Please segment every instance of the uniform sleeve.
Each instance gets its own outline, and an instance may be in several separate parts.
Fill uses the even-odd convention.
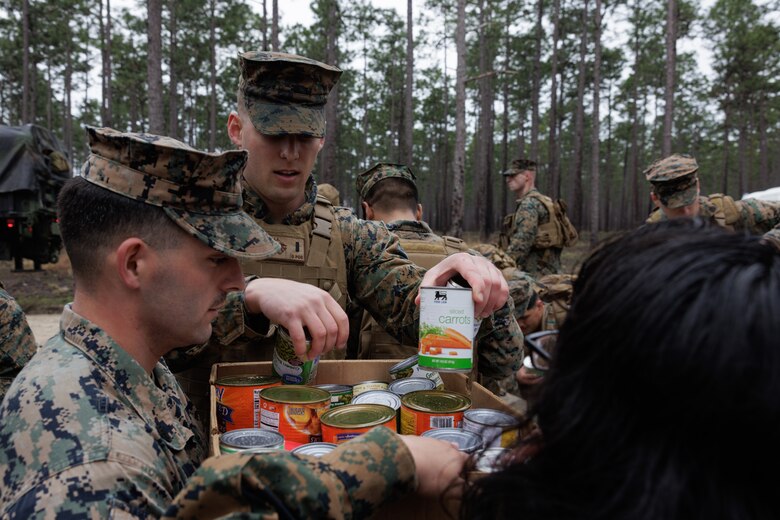
[[[23,311],[16,301],[5,291],[0,289],[0,401],[1,401],[10,383],[15,376],[29,361],[38,349],[36,343]]]
[[[774,228],[763,235],[763,239],[768,243],[774,246],[780,251],[780,224]]]
[[[507,303],[492,315],[481,328],[477,346],[478,364],[478,371],[481,377],[481,384],[494,393],[500,395],[517,392],[518,386],[515,374],[521,365],[523,354],[523,334],[516,320],[514,312],[514,303],[512,298],[508,298]]]
[[[750,198],[748,198],[737,202],[740,208],[741,216],[746,230],[753,234],[763,234],[768,232],[780,224],[780,202],[766,201]]]
[[[336,450],[320,458],[298,456],[285,452],[250,455],[235,454],[209,458],[189,480],[186,486],[175,498],[163,519],[239,517],[251,519],[304,518],[337,518],[354,519],[370,517],[383,503],[414,490],[416,486],[414,462],[410,453],[398,435],[384,427],[377,427],[364,435],[339,446]]]
[[[539,204],[531,197],[524,197],[518,205],[515,215],[515,226],[509,239],[509,245],[506,252],[514,259],[518,268],[524,270],[526,262],[536,237],[541,219],[539,212]]]
[[[338,221],[343,237],[350,295],[360,303],[387,332],[403,343],[417,343],[419,311],[414,302],[425,270],[410,261],[403,250],[397,237],[388,231],[386,227],[375,222],[360,220],[349,209],[339,208],[337,212]]]

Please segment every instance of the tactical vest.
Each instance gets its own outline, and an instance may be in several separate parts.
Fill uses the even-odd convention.
[[[553,274],[544,276],[535,281],[535,289],[540,299],[544,302],[547,307],[547,314],[545,318],[544,330],[553,330],[548,328],[553,323],[555,324],[554,328],[558,328],[563,322],[570,307],[571,300],[573,293],[573,284],[576,280],[576,275],[560,274]]]
[[[357,355],[357,359],[404,359],[418,353],[418,344],[402,344],[384,330],[371,316],[368,312],[364,312],[361,324],[360,335],[360,342]],[[429,269],[451,254],[465,251],[467,247],[463,241],[453,237],[443,236],[441,241],[433,242],[421,239],[399,238],[401,245],[411,261],[422,268]]]
[[[260,261],[242,260],[241,265],[245,275],[254,275],[265,278],[282,278],[316,286],[326,291],[345,309],[348,297],[346,265],[342,235],[336,222],[333,207],[327,199],[318,195],[314,207],[314,218],[298,225],[259,223],[267,233],[280,243],[283,249],[276,255]],[[255,361],[272,359],[272,348],[273,338],[236,348],[232,346],[224,349],[221,357],[223,361]],[[325,355],[326,359],[343,358],[344,350],[336,354]]]
[[[709,217],[715,225],[724,229],[731,231],[735,230],[735,225],[740,221],[741,215],[739,208],[733,198],[720,193],[716,193],[706,197],[700,197],[700,205],[699,216],[704,218]],[[656,208],[647,219],[646,223],[656,223],[664,220],[664,213],[660,208]],[[715,208],[713,212],[710,204]]]
[[[566,214],[566,204],[561,198],[556,201],[536,191],[532,191],[527,194],[541,203],[547,210],[549,217],[548,223],[539,224],[533,245],[537,249],[559,248],[571,246],[575,244],[578,238],[578,233]],[[516,211],[504,218],[502,229],[499,239],[499,245],[504,251],[508,249],[510,240],[515,227]]]

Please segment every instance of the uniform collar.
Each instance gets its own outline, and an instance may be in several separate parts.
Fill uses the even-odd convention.
[[[151,378],[141,365],[99,327],[73,311],[71,305],[66,305],[60,320],[60,332],[66,341],[85,354],[106,377],[108,386],[115,388],[119,399],[134,409],[139,416],[159,433],[161,439],[175,450],[181,450],[193,436],[200,436],[198,442],[203,442],[202,433],[185,409],[188,402],[171,372],[161,361],[154,366]]]
[[[414,220],[397,220],[387,224],[387,228],[392,232],[403,231],[421,232],[428,233],[434,233],[430,227],[426,222]]]
[[[297,209],[293,212],[285,216],[282,220],[282,224],[289,225],[299,225],[312,219],[317,193],[317,185],[312,175],[310,175],[305,186],[305,202]],[[262,199],[259,194],[252,189],[244,177],[243,180],[243,198],[244,202],[243,209],[250,215],[260,220],[266,221],[269,213],[267,206]]]

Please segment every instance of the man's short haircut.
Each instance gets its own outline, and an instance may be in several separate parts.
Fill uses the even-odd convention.
[[[127,238],[138,237],[151,246],[162,250],[176,246],[185,234],[165,213],[160,207],[115,194],[108,190],[93,184],[80,177],[75,177],[66,182],[58,197],[58,215],[61,235],[72,266],[74,277],[82,287],[91,288],[98,277],[107,253]]]
[[[416,211],[419,201],[418,192],[416,186],[406,180],[395,177],[388,177],[377,182],[369,191],[364,199],[367,204],[373,208],[382,212],[388,212],[398,210],[407,210]]]

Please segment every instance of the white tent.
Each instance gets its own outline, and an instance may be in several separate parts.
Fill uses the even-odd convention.
[[[775,187],[766,190],[750,193],[744,194],[742,198],[744,199],[748,198],[752,198],[765,201],[775,201],[780,202],[780,187]]]

